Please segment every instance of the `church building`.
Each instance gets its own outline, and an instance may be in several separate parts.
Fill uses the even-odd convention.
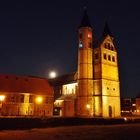
[[[65,75],[51,79],[47,79],[43,78],[28,76],[4,75],[0,74],[0,116],[19,116],[42,117],[40,116],[52,117],[53,115],[63,117],[105,117],[109,118],[114,117],[120,117],[120,86],[118,68],[118,63],[117,52],[116,48],[114,44],[114,40],[112,35],[107,24],[106,24],[101,38],[99,42],[94,43],[94,31],[90,23],[86,10],[85,9],[84,14],[78,30],[78,45],[74,48],[77,49],[78,47],[78,63],[76,72]]]
[[[99,42],[94,43],[94,31],[90,23],[87,12],[85,9],[84,14],[78,30],[78,61],[77,72],[65,75],[49,80],[50,84],[54,87],[54,96],[55,100],[54,105],[54,115],[66,117],[75,117],[73,116],[82,117],[120,117],[120,86],[118,68],[118,63],[117,52],[116,48],[114,44],[113,37],[111,33],[107,24],[106,24],[101,38]]]

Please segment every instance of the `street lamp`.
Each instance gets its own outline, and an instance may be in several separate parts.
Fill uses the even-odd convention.
[[[5,95],[0,95],[0,116],[1,114],[2,108],[2,104],[5,98]]]
[[[36,103],[39,104],[41,104],[43,102],[43,98],[40,96],[39,95],[36,99]]]
[[[0,102],[4,101],[5,97],[4,95],[0,95]]]
[[[90,109],[90,105],[88,103],[86,106],[87,109]]]

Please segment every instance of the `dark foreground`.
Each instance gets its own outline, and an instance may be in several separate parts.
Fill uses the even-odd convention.
[[[140,118],[127,118],[126,120],[123,118],[114,118],[110,119],[100,118],[24,118],[15,117],[13,118],[0,118],[0,130],[16,130],[23,129],[28,130],[26,129],[41,128],[48,128],[55,127],[72,126],[89,125],[108,125],[123,124],[140,123]]]
[[[0,140],[134,140],[139,139],[140,129],[140,124],[119,124],[115,125],[90,125],[72,126],[68,126],[49,128],[41,128],[26,130],[6,130],[0,131]]]

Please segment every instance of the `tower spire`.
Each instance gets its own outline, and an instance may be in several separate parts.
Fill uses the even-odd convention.
[[[87,13],[86,7],[84,10],[84,14],[80,27],[78,31],[79,35],[78,37],[79,42],[78,55],[78,68],[77,83],[78,83],[76,104],[76,112],[77,116],[93,116],[93,109],[94,104],[93,99],[93,61],[92,57],[93,53],[92,44],[92,30]]]
[[[112,37],[112,32],[111,34],[107,21],[105,24],[104,30],[102,36],[105,37],[108,35]]]
[[[87,12],[87,7],[84,7],[84,14],[80,24],[80,27],[91,27],[91,26]]]

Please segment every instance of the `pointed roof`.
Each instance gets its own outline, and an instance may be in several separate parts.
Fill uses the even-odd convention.
[[[106,21],[104,29],[102,36],[105,37],[108,35],[112,37],[112,33],[111,33],[108,25]]]
[[[89,18],[87,12],[87,8],[85,6],[84,10],[84,14],[80,24],[80,27],[92,27],[90,23]]]

